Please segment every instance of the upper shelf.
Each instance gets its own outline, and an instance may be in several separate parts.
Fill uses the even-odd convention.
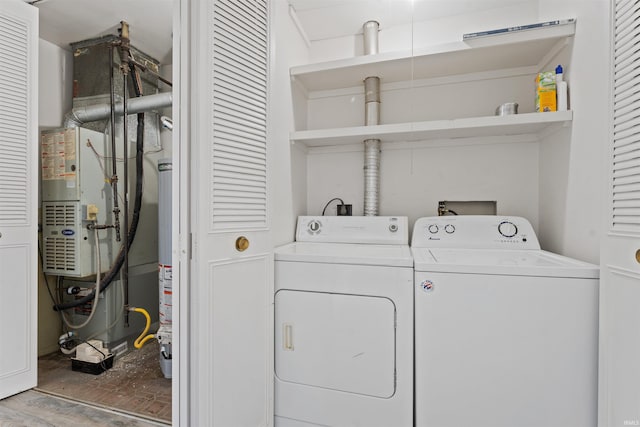
[[[367,76],[379,76],[384,83],[415,80],[523,67],[541,67],[545,65],[546,59],[555,46],[564,42],[575,33],[575,22],[567,24],[539,28],[524,31],[507,33],[422,48],[414,51],[390,52],[293,67],[290,71],[291,75],[310,92],[359,86]]]
[[[550,127],[569,123],[572,119],[573,113],[568,110],[558,112],[533,113],[498,116],[480,117],[393,124],[299,131],[291,133],[291,140],[303,143],[309,147],[330,146],[359,143],[366,139],[380,139],[384,142],[411,141],[417,141],[435,139],[510,135],[537,134]]]

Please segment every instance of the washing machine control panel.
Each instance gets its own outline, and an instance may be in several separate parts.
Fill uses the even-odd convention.
[[[537,237],[529,221],[521,217],[488,216],[450,216],[428,217],[418,219],[414,226],[411,247],[442,248],[476,248],[499,249],[540,249]]]
[[[395,216],[358,217],[356,216],[299,216],[296,234],[296,241],[302,241],[332,243],[357,243],[380,244],[408,244],[408,218]]]

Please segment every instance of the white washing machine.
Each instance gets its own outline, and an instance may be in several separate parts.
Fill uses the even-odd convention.
[[[541,250],[533,229],[527,220],[517,217],[483,216],[443,216],[418,219],[414,227],[412,245],[415,267],[415,335],[416,427],[474,426],[479,427],[588,427],[597,425],[598,267]]]
[[[301,426],[317,426],[408,427],[413,425],[413,261],[408,243],[408,222],[406,217],[323,217],[298,217],[296,242],[277,248],[275,254],[275,423],[277,427]]]

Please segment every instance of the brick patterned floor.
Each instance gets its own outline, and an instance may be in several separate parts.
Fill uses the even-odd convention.
[[[38,369],[38,389],[47,392],[83,402],[145,417],[153,420],[171,423],[171,380],[163,377],[158,360],[159,353],[157,341],[149,341],[140,351],[133,349],[116,361],[111,369],[99,375],[94,375],[72,371],[69,357],[57,352],[40,358]]]

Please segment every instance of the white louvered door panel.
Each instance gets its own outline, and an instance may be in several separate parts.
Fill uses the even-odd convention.
[[[610,195],[606,215],[609,230],[604,239],[601,254],[600,339],[599,426],[640,425],[640,389],[637,385],[640,371],[640,151],[640,3],[634,0],[615,0],[612,5],[611,84],[611,142],[609,148],[610,179],[609,186]]]
[[[640,23],[640,5],[633,1],[617,2],[615,13],[613,56],[613,143],[612,166],[612,195],[611,230],[615,232],[629,232],[640,235],[640,178],[640,33],[636,28]]]
[[[273,258],[269,226],[269,171],[268,106],[270,57],[269,0],[204,0],[192,3],[198,43],[194,53],[195,83],[192,95],[196,102],[191,182],[197,205],[193,229],[193,258],[191,298],[196,307],[192,324],[191,368],[197,378],[192,381],[190,425],[215,426],[266,426],[272,424],[273,354],[272,310],[273,292]]]
[[[36,386],[37,378],[37,173],[37,90],[38,18],[37,9],[18,0],[0,1],[0,246],[0,326],[0,372],[0,399]]]
[[[267,216],[266,207],[266,159],[267,46],[266,1],[218,1],[214,5],[213,68],[213,138],[212,157],[213,161],[212,176],[212,226],[213,230],[260,228],[266,227]]]

